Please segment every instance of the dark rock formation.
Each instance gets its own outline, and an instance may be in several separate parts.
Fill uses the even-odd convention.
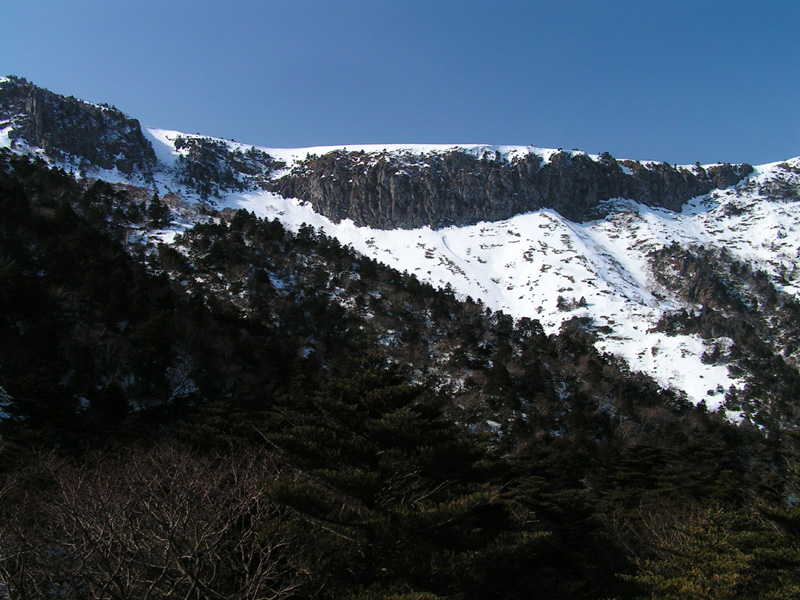
[[[356,224],[384,228],[410,228],[428,225],[434,228],[505,219],[517,214],[543,208],[551,208],[568,218],[579,221],[600,216],[601,202],[614,198],[628,198],[648,205],[677,210],[690,198],[707,193],[715,187],[734,185],[753,170],[749,165],[721,165],[708,170],[677,168],[666,164],[616,160],[606,152],[596,161],[584,154],[559,151],[546,163],[542,157],[531,153],[509,161],[498,153],[487,152],[481,157],[456,149],[451,151],[422,154],[382,152],[372,153],[337,151],[318,157],[312,156],[276,182],[273,189],[287,197],[296,197],[310,202],[316,210],[335,221],[351,218]]]
[[[147,177],[151,175],[157,161],[152,147],[143,134],[138,121],[128,117],[115,108],[84,102],[71,97],[64,97],[34,85],[21,78],[11,77],[0,85],[0,126],[11,124],[10,138],[15,141],[24,141],[28,146],[43,149],[47,155],[59,160],[72,163],[81,168],[99,167],[105,169],[116,169],[127,175],[138,174]]]

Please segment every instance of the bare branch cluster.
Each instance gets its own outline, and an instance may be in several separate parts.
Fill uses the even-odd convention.
[[[43,486],[37,489],[30,480],[7,481],[0,491],[5,512],[0,523],[0,597],[10,600],[58,597],[126,600],[211,599],[277,600],[288,596],[304,579],[294,559],[290,541],[269,533],[278,509],[265,501],[260,490],[265,481],[275,476],[275,468],[267,456],[253,451],[207,456],[163,446],[145,450],[137,449],[111,459],[79,464],[49,457],[36,466]]]

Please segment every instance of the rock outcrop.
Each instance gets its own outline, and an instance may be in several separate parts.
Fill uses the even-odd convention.
[[[41,148],[50,157],[83,168],[117,169],[126,175],[140,175],[146,177],[152,174],[157,162],[153,148],[142,132],[139,122],[125,115],[116,108],[88,103],[71,97],[65,97],[36,86],[21,78],[9,77],[0,83],[0,129],[11,125],[9,136],[14,143],[22,142],[33,148]]]
[[[373,153],[337,151],[303,161],[274,184],[274,190],[287,197],[296,197],[310,202],[318,212],[335,221],[351,218],[356,224],[382,228],[440,227],[498,220],[541,208],[552,208],[569,219],[580,221],[600,216],[604,199],[626,198],[677,211],[690,198],[707,193],[715,187],[734,185],[753,170],[749,165],[719,165],[707,170],[697,167],[691,169],[675,167],[662,163],[643,163],[617,160],[605,153],[596,160],[582,153],[559,151],[546,160],[533,152],[510,159],[496,152],[486,152],[480,157],[459,149],[446,152],[432,152],[423,154],[387,152]]]

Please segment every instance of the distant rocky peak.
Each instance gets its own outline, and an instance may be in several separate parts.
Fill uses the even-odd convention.
[[[98,169],[117,170],[124,175],[151,178],[157,162],[153,148],[143,134],[139,122],[111,106],[99,105],[53,93],[37,86],[20,77],[10,76],[0,80],[0,129],[10,128],[8,135],[13,145],[20,145],[42,150],[51,159],[88,171]]]
[[[341,148],[293,162],[287,173],[284,162],[259,149],[213,138],[180,134],[173,141],[176,161],[161,165],[139,122],[111,106],[99,105],[52,93],[18,77],[0,78],[0,129],[20,151],[40,151],[55,161],[88,173],[98,170],[116,170],[125,177],[154,181],[155,171],[204,200],[246,190],[269,189],[286,197],[307,200],[317,212],[336,222],[349,219],[355,223],[384,229],[468,225],[483,221],[497,221],[547,207],[576,222],[602,217],[606,201],[619,198],[677,211],[691,198],[737,184],[754,170],[750,165],[725,165],[680,167],[664,163],[617,160],[607,152],[595,157],[580,151],[547,150],[530,147],[492,146],[419,147],[352,151]]]

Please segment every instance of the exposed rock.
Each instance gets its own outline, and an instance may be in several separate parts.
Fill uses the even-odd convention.
[[[714,186],[720,189],[724,189],[736,184],[742,179],[754,171],[753,167],[748,164],[737,165],[723,164],[710,166],[707,173],[712,179]]]
[[[137,174],[147,177],[151,175],[157,161],[152,147],[143,134],[138,120],[128,117],[116,108],[88,103],[71,97],[64,97],[34,85],[21,78],[11,77],[0,84],[0,126],[12,125],[9,135],[14,142],[22,141],[31,147],[40,148],[53,158],[73,163],[80,168],[116,169],[127,175]]]
[[[381,228],[411,228],[428,225],[435,228],[506,219],[516,214],[549,207],[570,219],[580,221],[600,215],[602,201],[617,198],[632,199],[648,205],[677,210],[690,198],[707,193],[715,187],[725,187],[737,183],[753,169],[748,165],[724,165],[696,172],[662,163],[641,163],[633,161],[617,161],[606,152],[596,161],[584,154],[558,151],[546,162],[541,156],[531,153],[509,160],[498,153],[487,152],[480,158],[461,150],[422,154],[372,153],[336,151],[301,162],[291,172],[276,182],[274,189],[286,197],[296,197],[310,202],[316,210],[335,221],[350,218],[357,224]]]

